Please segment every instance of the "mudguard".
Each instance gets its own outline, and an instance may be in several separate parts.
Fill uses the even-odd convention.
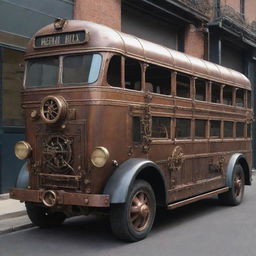
[[[25,162],[25,163],[20,170],[16,181],[16,188],[27,188],[29,180],[29,173],[27,165],[27,162]]]
[[[151,161],[146,159],[137,158],[133,158],[126,161],[119,166],[115,171],[108,181],[106,185],[104,190],[104,194],[106,194],[110,195],[110,203],[125,203],[128,195],[128,192],[136,177],[142,170],[148,167],[151,167],[155,169],[161,176],[164,184],[164,178],[162,173],[160,169],[155,163]]]
[[[233,154],[229,161],[227,169],[226,186],[231,188],[232,186],[233,180],[232,182],[233,176],[233,170],[236,164],[239,162],[242,166],[245,172],[245,181],[246,185],[251,185],[251,181],[249,177],[249,168],[245,158],[243,154],[239,153]]]

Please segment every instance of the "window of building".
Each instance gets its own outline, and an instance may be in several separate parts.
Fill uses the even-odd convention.
[[[189,119],[177,118],[176,121],[176,138],[180,139],[189,138],[191,137],[191,120]]]
[[[220,138],[220,132],[221,122],[216,120],[211,120],[210,123],[210,137],[219,138]]]
[[[2,120],[3,126],[24,126],[24,113],[21,107],[21,91],[23,88],[24,63],[23,59],[24,57],[24,53],[20,51],[15,50],[6,48],[0,48],[2,56],[2,72],[2,79],[2,91],[0,95],[2,95]]]
[[[221,85],[217,83],[212,83],[212,87],[211,96],[212,97],[211,102],[216,103],[220,103],[220,95]]]
[[[195,120],[195,137],[198,138],[205,138],[206,136],[206,129],[207,121],[205,120]]]
[[[176,90],[177,96],[186,98],[190,98],[190,77],[182,74],[177,74],[176,81]]]
[[[232,92],[233,88],[231,86],[227,86],[227,84],[223,89],[223,103],[227,105],[232,105]]]
[[[251,136],[251,124],[247,124],[247,138],[250,138]]]
[[[195,98],[196,100],[205,101],[206,99],[206,81],[202,79],[196,79],[195,82],[195,87],[196,93]]]
[[[241,122],[237,122],[236,125],[236,137],[238,137],[239,138],[244,137],[244,123]]]
[[[247,96],[248,94],[247,99],[247,107],[250,108],[252,107],[251,102],[251,91],[248,91]]]
[[[152,137],[155,138],[170,138],[170,125],[171,119],[167,117],[152,117]]]
[[[141,67],[140,63],[136,60],[129,58],[128,57],[125,61],[125,88],[133,90],[141,90]]]
[[[245,106],[244,105],[244,90],[242,89],[237,89],[236,94],[236,106],[241,107]]]
[[[170,95],[171,89],[171,71],[168,69],[154,65],[149,65],[146,71],[146,83],[148,83],[152,85],[153,92],[156,93],[168,95]]]
[[[229,121],[225,121],[224,124],[224,138],[232,138],[233,136],[233,122]]]
[[[142,142],[141,141],[141,118],[137,116],[134,116],[132,120],[133,122],[132,126],[133,136],[133,142],[138,143]]]
[[[109,64],[107,75],[107,81],[111,86],[116,87],[121,87],[121,56],[117,55],[116,55],[112,57]]]

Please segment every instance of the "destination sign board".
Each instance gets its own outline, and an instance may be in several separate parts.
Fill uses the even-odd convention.
[[[35,48],[41,48],[59,46],[68,45],[79,44],[87,42],[86,34],[85,31],[74,31],[76,32],[61,33],[50,35],[45,35],[39,36],[35,38]]]

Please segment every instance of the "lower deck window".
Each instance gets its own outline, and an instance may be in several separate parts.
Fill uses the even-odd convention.
[[[205,120],[196,120],[195,123],[195,137],[198,138],[205,138],[206,136],[206,127],[207,121]]]
[[[247,138],[250,138],[251,136],[251,124],[247,124]]]
[[[171,119],[167,117],[152,117],[152,137],[155,138],[170,138],[170,125]]]
[[[177,118],[176,121],[176,138],[180,139],[189,138],[191,137],[191,120],[189,119],[181,119]]]
[[[220,138],[220,126],[221,122],[219,121],[214,120],[210,121],[210,135],[211,137]]]
[[[133,133],[133,142],[137,143],[141,142],[141,118],[139,117],[133,117],[132,131]]]
[[[244,123],[240,122],[236,123],[236,137],[240,138],[243,137],[244,137]]]
[[[229,121],[225,121],[224,124],[224,138],[232,138],[233,136],[233,122]]]

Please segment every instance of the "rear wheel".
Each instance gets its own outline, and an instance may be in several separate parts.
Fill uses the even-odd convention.
[[[232,187],[227,192],[218,195],[220,201],[224,204],[234,206],[238,205],[242,202],[244,193],[244,187],[245,181],[243,169],[241,165],[240,164],[236,164],[233,171],[232,183]]]
[[[51,213],[50,208],[48,208],[40,206],[27,202],[26,201],[26,205],[27,213],[30,219],[33,224],[42,228],[49,228],[59,226],[63,223],[66,218],[65,214],[61,212],[52,212]]]
[[[122,204],[113,204],[111,207],[110,220],[113,233],[119,238],[126,241],[133,242],[138,241],[143,239],[147,236],[151,229],[154,221],[156,208],[155,196],[152,188],[149,183],[142,180],[137,180],[134,184],[129,193],[128,198],[126,203]]]

